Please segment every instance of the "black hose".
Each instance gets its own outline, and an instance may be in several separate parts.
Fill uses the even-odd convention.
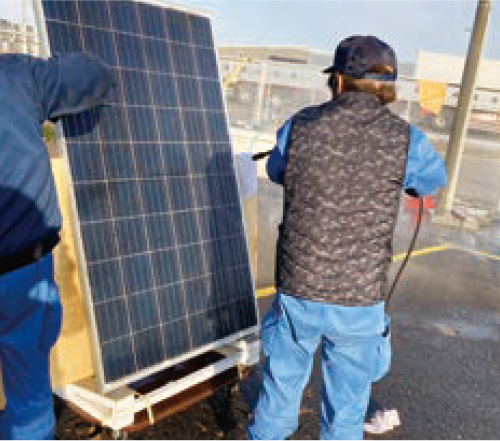
[[[412,188],[406,191],[410,196],[418,197],[419,201],[419,211],[418,218],[414,233],[407,253],[395,277],[391,287],[386,297],[386,307],[388,307],[394,291],[405,268],[410,258],[414,248],[420,229],[422,221],[423,215],[423,198],[419,196]],[[266,151],[257,153],[252,156],[252,161],[257,161],[266,157],[270,155],[273,149]]]
[[[395,289],[403,271],[405,268],[413,251],[420,229],[422,221],[424,208],[423,205],[423,198],[419,196],[419,211],[418,218],[414,233],[407,253],[395,277],[391,287],[387,295],[386,300],[386,307],[388,307],[392,296]]]

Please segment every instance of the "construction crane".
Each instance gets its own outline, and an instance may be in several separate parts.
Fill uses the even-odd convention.
[[[222,83],[222,87],[225,94],[227,93],[229,86],[236,82],[237,82],[244,67],[248,65],[252,61],[251,58],[245,57],[241,57],[236,60],[232,68],[227,75],[223,78]]]

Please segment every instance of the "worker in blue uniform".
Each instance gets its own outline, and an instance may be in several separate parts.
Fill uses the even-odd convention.
[[[46,120],[56,120],[63,116],[78,113],[102,104],[114,82],[111,72],[99,59],[90,54],[70,53],[45,60],[21,54],[0,54],[0,359],[6,403],[5,409],[0,412],[0,439],[53,439],[55,426],[49,368],[50,349],[58,338],[61,322],[61,307],[58,290],[54,280],[52,250],[59,240],[58,233],[61,227],[61,219],[48,151],[43,139],[41,124]]]
[[[321,439],[362,439],[363,420],[368,404],[371,384],[381,378],[389,369],[391,354],[384,298],[387,285],[387,272],[392,256],[392,238],[402,189],[413,196],[434,194],[447,181],[444,163],[423,132],[391,113],[386,104],[394,100],[397,65],[395,53],[388,44],[372,36],[352,36],[342,41],[337,47],[332,66],[325,70],[332,93],[332,101],[303,109],[286,121],[277,132],[277,142],[268,159],[267,172],[270,180],[284,186],[284,215],[279,230],[277,257],[277,292],[272,305],[262,322],[261,337],[265,360],[261,390],[248,430],[249,439],[286,439],[296,430],[302,393],[309,379],[314,354],[320,345],[323,380],[321,399]]]

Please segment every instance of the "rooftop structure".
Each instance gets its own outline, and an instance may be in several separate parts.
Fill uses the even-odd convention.
[[[17,23],[4,19],[0,19],[0,53],[12,52],[13,53],[27,53],[35,56],[39,55],[39,48],[37,34],[35,29],[33,26],[23,23]]]

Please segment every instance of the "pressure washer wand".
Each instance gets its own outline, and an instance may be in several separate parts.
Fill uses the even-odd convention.
[[[266,151],[257,153],[252,156],[252,160],[255,161],[257,161],[264,158],[268,156],[272,153],[273,149]]]

